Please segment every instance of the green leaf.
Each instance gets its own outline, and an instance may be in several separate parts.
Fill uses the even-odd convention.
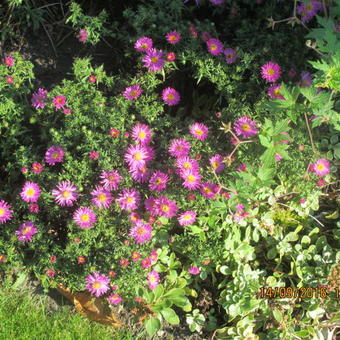
[[[283,318],[283,316],[281,312],[277,309],[274,309],[273,311],[273,315],[275,319],[279,322],[281,322]]]
[[[151,318],[147,320],[146,320],[145,324],[144,324],[147,331],[150,336],[154,335],[161,327],[161,323],[159,319],[157,318]]]
[[[169,308],[162,310],[161,313],[162,315],[167,322],[173,325],[175,325],[179,324],[180,321],[177,315],[173,309]]]
[[[157,300],[163,295],[164,291],[163,285],[159,284],[154,290],[153,292],[155,297],[155,300]]]
[[[176,298],[181,296],[185,296],[185,292],[184,289],[180,288],[174,288],[170,290],[165,294],[163,296],[164,298],[173,299],[171,298]]]

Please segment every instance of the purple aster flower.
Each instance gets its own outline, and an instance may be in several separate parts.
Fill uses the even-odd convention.
[[[171,44],[177,44],[181,39],[181,34],[179,32],[175,31],[171,31],[166,34],[166,40]]]
[[[223,51],[223,45],[221,41],[217,39],[211,38],[210,39],[206,41],[207,46],[209,53],[211,53],[213,55],[218,55],[222,53]]]
[[[21,192],[20,195],[23,200],[29,203],[33,202],[31,203],[37,202],[41,193],[41,191],[38,184],[33,182],[25,182],[25,183]]]
[[[236,50],[235,50],[231,48],[228,48],[224,50],[225,59],[227,63],[228,64],[232,64],[236,61],[237,57],[237,55]]]
[[[190,134],[197,139],[202,141],[206,139],[208,135],[208,131],[209,131],[207,126],[203,124],[199,123],[195,123],[189,127]]]
[[[185,156],[177,158],[176,162],[176,166],[179,170],[179,174],[180,173],[186,170],[191,170],[194,172],[198,172],[199,168],[199,163],[197,162],[198,161],[187,156]]]
[[[142,145],[147,145],[151,142],[152,134],[153,134],[152,131],[147,125],[138,123],[138,124],[135,125],[132,130],[132,138],[138,142]]]
[[[183,170],[181,173],[181,177],[184,179],[183,186],[184,187],[190,190],[194,190],[198,189],[201,185],[201,183],[200,181],[202,176],[197,172],[190,170]]]
[[[280,85],[278,84],[274,84],[270,86],[267,93],[270,98],[283,100],[285,99],[282,95],[280,91]]]
[[[169,180],[169,177],[164,173],[160,171],[155,171],[151,177],[149,183],[149,188],[150,190],[160,192],[166,189],[167,184]]]
[[[193,224],[196,220],[196,212],[194,211],[187,211],[181,214],[180,213],[178,220],[180,225],[183,226],[189,225]]]
[[[141,85],[133,85],[128,87],[127,87],[123,93],[123,96],[128,100],[133,100],[137,98],[142,94],[142,90],[140,86]]]
[[[88,33],[86,29],[81,29],[79,32],[78,38],[80,42],[84,42],[87,41],[88,37]]]
[[[150,169],[149,169],[145,166],[139,169],[131,168],[130,167],[129,173],[130,171],[131,176],[136,182],[141,183],[145,183],[149,180],[151,173]]]
[[[200,269],[198,267],[192,266],[194,267],[190,267],[188,270],[188,274],[189,273],[193,275],[198,275],[200,273]]]
[[[168,87],[162,91],[162,98],[164,102],[170,106],[177,105],[180,100],[180,95],[175,89]]]
[[[176,215],[178,209],[175,201],[169,200],[166,196],[162,196],[160,197],[155,199],[155,203],[157,208],[157,215],[166,217],[167,218],[171,218]]]
[[[123,301],[123,299],[120,295],[116,294],[112,294],[107,298],[110,304],[113,305],[117,305]]]
[[[146,166],[146,164],[148,156],[148,152],[144,146],[138,145],[131,145],[127,150],[124,158],[125,160],[129,165],[131,169],[140,169]]]
[[[21,225],[20,224],[19,230],[14,233],[18,236],[18,240],[22,242],[28,242],[32,241],[32,236],[36,234],[38,231],[36,227],[35,229],[35,225],[34,223],[29,221],[30,222],[26,222]]]
[[[98,208],[108,208],[110,205],[113,199],[113,197],[111,193],[103,187],[101,186],[96,186],[95,191],[94,189],[91,193],[92,197],[92,203]]]
[[[111,170],[107,171],[102,171],[101,175],[100,176],[101,179],[100,184],[102,184],[105,189],[110,190],[118,190],[118,186],[122,179],[118,171],[114,170]]]
[[[37,109],[40,108],[44,108],[46,104],[47,98],[47,91],[41,88],[39,88],[37,92],[33,93],[31,101],[32,106]]]
[[[312,165],[312,169],[315,174],[320,177],[323,177],[330,173],[330,164],[329,160],[322,158],[320,159],[319,159]]]
[[[76,210],[73,216],[73,219],[78,226],[83,229],[91,228],[96,221],[96,215],[92,209],[87,207],[81,207]]]
[[[301,21],[304,23],[306,23],[310,21],[317,13],[322,7],[321,3],[317,0],[312,0],[307,3],[301,2],[297,7],[297,12],[301,17]]]
[[[58,205],[63,206],[73,206],[74,203],[77,199],[78,195],[76,186],[74,186],[71,182],[67,181],[63,181],[59,183],[58,182],[57,189],[52,190],[52,195],[56,197],[55,200]]]
[[[207,198],[214,198],[218,190],[218,186],[217,185],[210,182],[204,182],[206,183],[202,183],[200,187],[200,191],[203,196]]]
[[[12,208],[8,203],[3,200],[0,200],[0,224],[2,224],[9,220],[11,220],[13,212]]]
[[[176,140],[172,140],[168,151],[169,151],[170,155],[176,157],[183,157],[188,155],[190,151],[190,143],[184,139],[174,139]]]
[[[243,116],[236,121],[233,128],[237,135],[242,137],[245,138],[251,137],[258,134],[256,123],[250,119],[244,116]]]
[[[134,189],[124,189],[117,199],[118,204],[120,205],[121,209],[126,210],[133,210],[137,209],[140,201],[140,195],[138,191]]]
[[[150,197],[144,201],[144,204],[145,208],[149,215],[153,216],[157,216],[157,210],[158,206],[156,202],[156,198],[154,197]]]
[[[299,83],[299,86],[302,88],[310,87],[312,84],[312,77],[310,73],[306,71],[302,71],[304,72],[301,72],[301,79]]]
[[[14,58],[10,56],[6,56],[4,59],[4,63],[7,67],[11,67],[14,66]]]
[[[213,168],[215,172],[215,173],[219,173],[223,170],[225,166],[223,162],[223,156],[219,154],[217,154],[215,155],[209,159],[210,164]]]
[[[89,275],[88,275],[85,280],[86,284],[87,282],[86,288],[89,292],[98,298],[99,297],[104,294],[110,290],[110,279],[106,277],[106,276],[99,273],[94,273]]]
[[[133,238],[136,242],[137,244],[141,244],[146,242],[150,240],[152,237],[152,232],[153,228],[152,228],[151,224],[145,222],[141,220],[138,220],[130,230],[129,236]]]
[[[134,47],[137,51],[142,52],[146,52],[153,47],[153,43],[152,39],[151,39],[147,37],[141,37],[143,38],[139,38],[135,43]]]
[[[56,108],[54,109],[64,108],[64,107],[66,104],[66,97],[64,96],[57,96],[53,98],[53,106]]]
[[[212,4],[216,5],[220,5],[224,3],[224,0],[209,0]]]
[[[153,72],[162,70],[165,63],[165,59],[163,59],[163,54],[162,50],[157,50],[153,48],[150,48],[152,49],[147,50],[145,55],[143,59],[144,65],[144,67],[147,67],[149,71]]]
[[[159,277],[160,279],[158,272],[157,273],[154,269],[153,271],[151,271],[147,274],[148,280],[148,284],[150,289],[152,290],[156,288],[158,286],[159,282]]]
[[[64,150],[62,147],[58,146],[52,146],[46,151],[45,155],[45,159],[46,163],[50,165],[54,165],[59,162],[62,162],[63,160],[64,154]]]
[[[268,82],[275,82],[280,78],[281,74],[281,70],[279,65],[270,61],[262,66],[261,69],[261,74],[262,78],[266,80]]]

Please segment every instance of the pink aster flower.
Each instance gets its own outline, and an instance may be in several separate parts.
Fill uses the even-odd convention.
[[[178,209],[175,201],[171,200],[169,200],[166,196],[162,196],[160,197],[155,199],[155,203],[157,207],[157,213],[159,216],[163,216],[167,218],[171,218],[176,215]]]
[[[123,93],[123,96],[128,100],[133,100],[137,98],[142,94],[142,90],[140,86],[141,85],[133,85],[128,87],[127,87]]]
[[[8,203],[3,200],[0,200],[0,224],[2,224],[6,222],[7,221],[11,220],[13,212],[12,208]]]
[[[141,244],[146,242],[150,240],[152,237],[152,232],[153,228],[152,227],[149,223],[145,223],[144,221],[140,220],[138,220],[135,224],[130,230],[129,236],[133,238],[137,244]]]
[[[216,5],[220,5],[224,3],[224,0],[209,0],[212,4]]]
[[[86,262],[86,258],[83,256],[79,256],[77,259],[77,263],[80,264],[84,264]]]
[[[103,187],[101,186],[96,186],[95,191],[94,189],[91,193],[92,197],[92,203],[98,208],[108,208],[110,205],[113,199],[113,197],[111,193]]]
[[[99,157],[99,153],[96,151],[91,151],[89,154],[89,158],[92,159],[98,159]]]
[[[104,294],[110,290],[109,283],[110,285],[110,280],[105,275],[98,273],[95,273],[88,275],[85,280],[86,284],[87,282],[86,288],[89,292],[98,298],[100,296]]]
[[[179,172],[180,176],[182,172],[186,170],[191,170],[194,172],[198,172],[199,168],[199,163],[197,162],[198,161],[187,156],[182,156],[184,157],[178,157],[176,161],[176,166],[179,170]]]
[[[88,78],[88,81],[92,83],[96,83],[97,79],[98,78],[94,75],[90,75]]]
[[[18,240],[22,242],[28,242],[32,241],[32,236],[36,234],[38,231],[36,227],[35,229],[35,225],[34,223],[29,221],[30,222],[26,222],[20,225],[19,230],[14,233],[18,236]]]
[[[270,61],[262,66],[261,69],[261,74],[262,78],[266,80],[268,82],[275,82],[280,78],[281,74],[281,70],[279,65],[275,63]]]
[[[270,98],[283,100],[285,99],[282,95],[280,91],[280,85],[278,84],[274,84],[270,86],[267,93]]]
[[[213,55],[218,55],[222,53],[223,51],[223,45],[221,41],[217,39],[211,38],[210,39],[206,41],[207,46],[208,50],[208,52],[212,54]]]
[[[236,171],[240,172],[248,170],[247,169],[247,167],[245,163],[244,163],[240,165],[236,168]]]
[[[40,209],[39,210],[39,205],[35,203],[31,203],[29,206],[29,211],[32,213],[39,213]]]
[[[37,202],[41,193],[41,191],[38,184],[33,182],[25,182],[25,183],[21,192],[20,195],[23,200],[30,203],[31,202]]]
[[[184,187],[190,190],[194,190],[198,189],[201,185],[200,181],[201,179],[201,175],[198,173],[191,170],[183,170],[185,171],[181,172],[181,176],[184,180],[183,185]]]
[[[315,174],[320,177],[323,177],[330,173],[330,163],[327,159],[321,158],[322,159],[318,159],[312,166]]]
[[[118,171],[114,170],[111,170],[107,171],[102,171],[100,178],[101,178],[100,183],[105,189],[110,190],[118,190],[118,186],[122,179]]]
[[[31,105],[35,108],[37,109],[40,108],[44,108],[46,104],[47,98],[47,91],[41,88],[39,88],[37,92],[33,93],[31,101]]]
[[[146,161],[148,162],[154,160],[155,153],[153,147],[152,147],[149,145],[142,145],[144,146],[146,151],[147,151],[147,156]]]
[[[192,211],[187,211],[181,214],[180,213],[178,220],[180,225],[183,226],[189,225],[193,224],[196,220],[196,212]]]
[[[55,109],[64,108],[64,107],[66,104],[66,97],[64,96],[58,96],[53,98],[53,107],[54,105]]]
[[[14,77],[9,75],[8,74],[5,78],[5,82],[8,84],[13,84],[14,82]]]
[[[156,250],[152,250],[150,254],[149,258],[152,264],[155,264],[157,262],[158,258],[158,254]]]
[[[189,30],[190,36],[195,38],[198,37],[198,33],[195,25],[194,24],[190,24],[189,26]]]
[[[193,123],[189,128],[190,134],[195,138],[202,141],[206,139],[208,135],[208,131],[209,131],[207,126],[201,123]]]
[[[128,148],[124,157],[125,160],[129,165],[132,169],[139,169],[145,166],[148,157],[148,153],[145,147],[144,147],[140,145],[133,145]]]
[[[108,296],[108,300],[111,305],[117,305],[123,301],[123,299],[120,295],[116,294],[110,294],[112,295]]]
[[[118,198],[117,199],[118,204],[120,205],[121,209],[126,210],[133,210],[137,209],[140,201],[140,195],[138,191],[134,189],[124,189],[122,193],[120,193]]]
[[[151,271],[147,274],[148,280],[148,285],[151,290],[155,289],[158,286],[160,277],[159,276],[158,271],[157,273],[154,269],[153,271]]]
[[[14,66],[14,58],[10,56],[8,56],[4,58],[4,63],[7,67],[11,67]]]
[[[123,260],[122,258],[119,262],[119,265],[122,267],[127,267],[129,264],[129,260],[125,258]]]
[[[244,116],[243,116],[236,121],[233,128],[237,135],[246,138],[254,136],[258,134],[256,123],[250,119]]]
[[[147,37],[143,37],[139,39],[135,42],[134,48],[138,51],[141,52],[146,52],[153,47],[153,43],[152,39],[151,39]]]
[[[64,150],[62,147],[58,146],[52,146],[46,151],[45,155],[45,159],[46,163],[50,165],[54,165],[59,162],[62,162],[63,160],[64,154]]]
[[[143,59],[144,65],[144,67],[147,67],[149,71],[153,72],[162,70],[165,62],[165,59],[163,59],[163,54],[162,50],[157,50],[153,48],[152,48],[148,50],[147,50],[145,55]]]
[[[169,180],[169,177],[164,173],[160,171],[155,171],[151,177],[149,183],[149,188],[150,190],[160,192],[166,189],[167,184]]]
[[[88,37],[88,33],[86,29],[81,29],[79,32],[78,38],[80,42],[84,42],[87,41]]]
[[[201,37],[204,42],[206,42],[210,39],[212,38],[209,32],[204,31],[201,33]]]
[[[279,162],[282,161],[283,158],[282,157],[279,153],[276,153],[275,156],[275,161]]]
[[[51,278],[53,278],[55,276],[56,272],[55,270],[51,269],[47,269],[46,271],[46,275],[50,277]]]
[[[237,55],[236,50],[235,50],[231,48],[228,48],[224,50],[225,59],[227,63],[228,64],[232,64],[236,61],[237,57]]]
[[[69,115],[72,114],[72,110],[69,108],[63,108],[63,112],[65,115]]]
[[[193,275],[198,275],[200,273],[200,269],[198,267],[192,266],[194,267],[190,267],[188,270],[188,274],[189,273]]]
[[[52,191],[52,195],[55,196],[55,200],[58,205],[63,206],[73,206],[74,203],[77,199],[78,195],[77,191],[77,187],[73,185],[70,181],[63,181],[58,183],[57,188]]]
[[[217,191],[217,185],[210,182],[204,182],[206,183],[202,183],[200,187],[200,191],[203,196],[207,198],[214,198]]]
[[[209,159],[210,164],[216,173],[218,173],[222,172],[225,166],[223,162],[223,156],[219,154],[217,154],[215,155]]]
[[[148,258],[144,258],[146,259],[142,259],[141,264],[141,266],[145,269],[149,268],[150,266],[151,268],[152,263],[151,265],[151,260]]]
[[[133,252],[131,258],[132,256],[132,261],[134,262],[139,260],[141,258],[141,254],[138,252]]]
[[[32,169],[34,173],[39,174],[43,171],[44,167],[41,163],[32,163]]]
[[[149,169],[145,166],[139,169],[130,168],[129,173],[130,171],[131,176],[136,182],[140,183],[144,183],[148,182],[150,177],[151,173],[150,169]]]
[[[171,31],[166,34],[166,40],[171,44],[177,44],[181,39],[181,34],[179,32],[175,31]]]
[[[169,148],[169,152],[171,156],[177,157],[181,157],[186,156],[189,154],[190,150],[190,143],[184,139],[174,139],[176,140],[172,140]]]
[[[121,133],[116,129],[115,128],[111,128],[109,133],[111,137],[115,138],[116,137]]]
[[[132,212],[131,214],[130,212],[129,219],[134,225],[140,218],[140,217],[138,213],[134,212]]]
[[[137,123],[132,129],[132,138],[142,145],[148,145],[151,141],[153,132],[152,131],[149,127],[149,126],[145,124]]]
[[[7,257],[3,254],[0,254],[0,263],[4,263],[6,258]]]
[[[162,91],[162,98],[164,102],[170,106],[172,106],[177,105],[180,100],[180,95],[175,89],[168,87]]]
[[[174,62],[176,60],[176,56],[174,52],[169,52],[166,56],[166,60],[169,62]]]
[[[73,219],[78,226],[83,229],[91,228],[96,221],[96,215],[92,209],[87,207],[81,207],[76,210],[73,216]]]

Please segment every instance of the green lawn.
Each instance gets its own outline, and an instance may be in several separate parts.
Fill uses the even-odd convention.
[[[17,291],[0,288],[0,340],[100,340],[132,340],[133,336],[125,330],[116,330],[91,321],[83,317],[78,313],[74,312],[73,308],[69,306],[62,306],[58,311],[52,312],[47,311],[46,306],[46,296],[33,296],[26,291]]]

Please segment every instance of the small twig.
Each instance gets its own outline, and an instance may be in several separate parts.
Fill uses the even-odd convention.
[[[313,139],[312,133],[309,125],[308,118],[306,113],[305,111],[304,115],[307,126],[307,127],[309,134],[310,139],[314,155],[315,153],[316,155],[316,152]]]
[[[322,0],[323,10],[326,18],[328,18],[327,8],[326,7],[325,0]]]

